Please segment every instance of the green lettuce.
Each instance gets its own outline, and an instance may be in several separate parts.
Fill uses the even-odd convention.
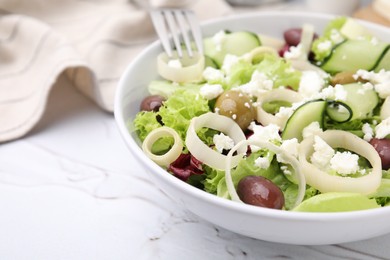
[[[161,120],[165,126],[170,127],[177,131],[184,142],[186,134],[191,119],[195,117],[199,116],[205,113],[210,112],[210,108],[208,104],[208,100],[205,99],[199,95],[189,91],[182,90],[178,90],[173,93],[163,104],[157,114],[161,117]],[[198,133],[199,135],[203,135],[207,134],[208,129],[201,129]]]
[[[251,79],[252,74],[255,70],[255,66],[250,62],[246,60],[242,59],[241,59],[236,63],[234,64],[230,70],[229,75],[228,73],[227,84],[229,89],[235,87],[248,83]]]
[[[289,61],[284,60],[278,56],[270,54],[265,54],[262,59],[262,60],[255,64],[252,64],[251,62],[241,58],[238,62],[233,65],[230,71],[227,84],[231,88],[239,86],[250,82],[253,72],[257,70],[258,71],[265,74],[267,78],[273,80],[273,87],[276,88],[283,86],[285,87],[288,86],[296,90],[298,89],[301,76],[301,72],[293,69]]]
[[[382,178],[381,183],[378,189],[373,193],[368,196],[371,198],[375,198],[378,204],[382,206],[385,206],[389,204],[390,202],[390,170],[386,170],[388,171],[382,171]]]
[[[311,49],[315,56],[315,60],[321,62],[325,60],[331,53],[335,45],[336,45],[346,39],[340,32],[341,29],[347,20],[347,17],[338,17],[329,22],[324,30],[322,36],[313,41],[312,48]],[[324,44],[330,44],[330,48],[320,48]]]
[[[133,126],[134,130],[137,134],[141,141],[143,141],[150,132],[159,127],[162,125],[158,122],[157,117],[157,113],[150,111],[140,111],[136,116],[133,122]]]
[[[163,104],[158,112],[149,111],[151,112],[142,111],[137,114],[133,123],[133,128],[142,142],[150,132],[163,125],[170,127],[177,131],[177,132],[184,143],[187,130],[191,119],[205,113],[209,112],[210,108],[206,99],[195,93],[191,90],[179,89],[172,93],[168,99]],[[161,138],[155,142],[152,148],[152,153],[159,154],[166,152],[173,145],[173,138]],[[215,131],[207,128],[203,128],[198,131],[199,138],[210,144]]]
[[[221,170],[217,170],[208,166],[204,166],[204,170],[205,172],[204,174],[206,177],[203,182],[204,188],[205,191],[209,193],[217,195],[219,193],[217,192],[220,181],[225,178],[225,172]]]
[[[269,55],[264,55],[264,59],[256,65],[256,70],[265,74],[268,78],[273,80],[274,83],[273,88],[277,88],[282,86],[286,87],[288,86],[294,89],[294,90],[298,90],[299,85],[301,77],[301,72],[292,68],[290,62],[277,56],[268,54]]]

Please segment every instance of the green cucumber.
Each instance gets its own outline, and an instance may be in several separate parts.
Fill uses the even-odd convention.
[[[347,40],[335,46],[333,50],[331,55],[327,58],[321,66],[322,69],[329,73],[334,74],[344,71],[355,71],[359,69],[370,70],[374,69],[380,59],[383,55],[387,48],[389,44],[388,43],[380,42],[374,44],[370,41],[366,40]]]
[[[375,67],[375,72],[379,72],[382,69],[386,70],[390,70],[390,47],[389,45],[382,57],[378,63]]]
[[[349,84],[343,85],[345,91],[347,92],[346,99],[343,103],[345,103],[352,111],[352,116],[351,120],[356,119],[363,119],[370,115],[378,104],[379,102],[379,98],[375,90],[371,89],[364,89],[363,84],[359,83],[351,83]]]
[[[250,32],[242,31],[227,33],[221,41],[220,46],[217,45],[213,37],[209,37],[204,39],[204,54],[209,57],[220,67],[222,66],[224,58],[226,54],[230,54],[240,56],[261,45],[260,40],[256,34]]]
[[[323,128],[324,122],[324,115],[327,104],[327,101],[321,100],[315,100],[305,103],[297,108],[287,121],[284,129],[282,133],[282,139],[286,140],[288,139],[297,138],[299,142],[303,139],[302,134],[303,129],[313,122],[317,121],[322,129]]]
[[[328,103],[326,109],[326,113],[329,118],[333,121],[340,123],[344,123],[347,122],[352,119],[353,114],[352,109],[346,104],[342,102],[336,101],[328,101]]]

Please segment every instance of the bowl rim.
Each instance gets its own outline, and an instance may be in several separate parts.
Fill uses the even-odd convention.
[[[372,216],[386,215],[390,215],[390,206],[387,206],[373,209],[342,212],[299,212],[273,209],[258,207],[237,202],[216,196],[186,183],[170,174],[147,157],[137,143],[131,136],[127,128],[122,110],[122,100],[121,98],[126,86],[125,82],[126,76],[132,71],[136,64],[142,60],[144,55],[161,45],[158,39],[141,51],[127,67],[122,74],[118,83],[114,104],[114,116],[121,135],[130,151],[141,164],[153,173],[157,173],[159,179],[162,178],[166,181],[171,183],[179,190],[202,201],[212,204],[216,206],[256,216],[268,217],[280,220],[313,221],[318,222],[325,221],[329,222],[338,221],[347,221],[368,218]],[[202,31],[206,27],[214,24],[233,20],[246,19],[253,19],[257,17],[272,16],[295,17],[305,17],[317,19],[331,19],[339,16],[336,15],[304,12],[300,11],[269,11],[265,12],[254,12],[242,14],[236,14],[212,19],[201,23]],[[389,29],[385,26],[354,18],[360,22],[368,25],[382,31],[386,31],[390,34]]]

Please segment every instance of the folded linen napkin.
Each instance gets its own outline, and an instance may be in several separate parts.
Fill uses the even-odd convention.
[[[93,100],[104,110],[112,112],[113,108],[115,89],[120,76],[131,60],[150,42],[157,39],[147,11],[143,8],[146,0],[133,1],[125,0],[53,0],[49,1],[41,0],[1,0],[0,5],[0,142],[9,141],[22,137],[34,127],[43,115],[50,90],[60,75],[64,73],[76,88]],[[224,15],[230,12],[231,8],[222,0],[194,0],[190,1],[178,0],[155,0],[148,3],[153,6],[184,6],[193,9],[200,20],[204,20]]]

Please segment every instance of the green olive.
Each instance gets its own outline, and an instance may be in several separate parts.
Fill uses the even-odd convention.
[[[256,110],[252,103],[251,99],[246,95],[238,91],[230,90],[226,91],[219,96],[216,101],[214,111],[219,114],[232,118],[240,127],[242,130],[246,130],[250,123],[255,120],[256,116]]]
[[[333,77],[332,77],[330,82],[332,86],[335,86],[337,84],[347,84],[357,82],[364,82],[364,80],[360,78],[355,79],[353,75],[354,75],[354,72],[346,71],[335,74]]]

